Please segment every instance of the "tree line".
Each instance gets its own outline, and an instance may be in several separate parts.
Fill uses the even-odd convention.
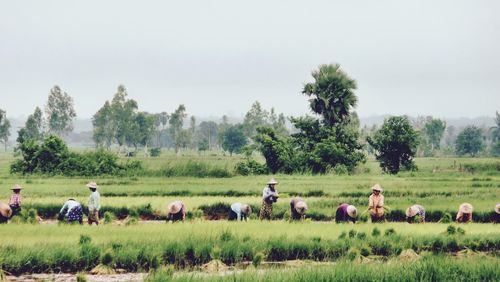
[[[323,173],[330,171],[352,172],[357,165],[365,161],[367,154],[373,154],[380,162],[383,169],[390,173],[396,173],[401,169],[416,169],[412,159],[416,156],[428,156],[450,154],[477,156],[481,154],[500,155],[500,115],[496,111],[495,126],[486,131],[471,125],[458,132],[454,127],[447,127],[445,121],[431,117],[423,117],[412,120],[404,115],[387,118],[380,127],[360,128],[359,118],[354,110],[358,100],[355,93],[356,83],[338,64],[320,65],[312,72],[313,82],[304,85],[302,93],[308,97],[312,115],[288,118],[273,109],[267,110],[257,101],[253,104],[241,123],[232,124],[225,115],[219,123],[212,121],[203,121],[198,124],[194,116],[189,117],[185,105],[180,105],[172,112],[149,113],[139,110],[138,102],[129,98],[125,85],[119,85],[115,94],[92,117],[94,143],[97,148],[108,150],[117,147],[119,152],[136,153],[143,148],[145,155],[158,155],[164,147],[171,148],[177,152],[188,149],[201,151],[222,150],[230,154],[243,152],[247,156],[245,169],[263,171],[251,158],[253,151],[258,151],[265,157],[267,169],[273,173],[279,172],[286,173],[302,172]],[[18,131],[18,144],[30,139],[42,143],[45,138],[52,135],[64,136],[73,130],[73,122],[76,117],[73,99],[57,85],[51,90],[43,112],[38,106],[27,120],[24,127]],[[0,140],[6,147],[10,131],[10,124],[4,111],[0,109]],[[287,121],[292,126],[288,130]]]

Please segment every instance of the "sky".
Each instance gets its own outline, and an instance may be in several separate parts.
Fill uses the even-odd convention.
[[[185,104],[188,114],[198,116],[242,116],[256,99],[267,109],[273,108],[288,115],[301,115],[309,113],[307,98],[300,93],[304,84],[312,81],[311,72],[321,64],[338,63],[357,83],[358,105],[355,109],[361,117],[386,114],[431,115],[438,117],[462,117],[493,116],[496,110],[500,110],[500,1],[371,1],[259,1],[109,1],[2,1],[0,5],[0,107],[11,117],[27,116],[38,106],[44,108],[50,89],[56,84],[73,97],[78,118],[89,118],[108,100],[112,99],[118,85],[125,84],[130,98],[138,100],[139,110],[149,112],[174,111],[179,104]]]

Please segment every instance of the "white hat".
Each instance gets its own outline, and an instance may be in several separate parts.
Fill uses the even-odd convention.
[[[22,188],[19,184],[15,184],[11,189],[12,190],[21,190]]]
[[[4,203],[0,203],[0,213],[3,217],[10,218],[12,215],[12,210],[9,205],[8,205]]]
[[[500,203],[498,204],[496,204],[495,208],[495,212],[498,214],[500,214]]]
[[[352,218],[356,218],[357,216],[357,210],[355,206],[351,205],[350,204],[347,208],[347,214]]]
[[[305,201],[298,201],[295,205],[295,210],[300,214],[304,214],[308,209],[308,207]]]
[[[407,208],[406,212],[406,216],[409,217],[413,217],[418,213],[419,209],[414,205],[412,206],[408,208]]]
[[[89,183],[85,185],[89,188],[97,189],[98,187],[96,183],[97,182],[89,182]]]
[[[252,210],[250,206],[251,205],[246,204],[242,204],[241,207],[241,212],[246,215],[247,215],[247,216],[251,214]]]
[[[472,213],[473,209],[473,206],[471,204],[467,203],[462,203],[459,207],[459,211],[463,211],[461,212],[464,213],[469,214],[467,213]]]
[[[181,210],[182,206],[182,202],[180,201],[175,201],[171,203],[170,203],[167,208],[168,213],[172,214],[176,214],[177,213]]]
[[[380,185],[378,183],[376,184],[373,186],[372,186],[371,190],[374,191],[378,191],[382,192],[383,191]]]
[[[270,180],[269,180],[267,184],[278,184],[278,182],[273,178]]]

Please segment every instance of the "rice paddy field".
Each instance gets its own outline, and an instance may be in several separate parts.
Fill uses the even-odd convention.
[[[11,186],[19,182],[23,187],[23,210],[36,212],[40,218],[30,223],[19,220],[0,225],[0,266],[4,279],[32,273],[70,273],[81,280],[92,279],[91,273],[147,273],[142,278],[151,281],[340,281],[500,281],[500,227],[495,221],[494,207],[500,200],[500,160],[493,158],[425,158],[416,160],[419,170],[415,172],[403,172],[395,176],[382,174],[376,162],[371,158],[351,175],[280,175],[215,177],[109,176],[93,179],[74,177],[32,175],[26,176],[9,174],[9,165],[14,159],[12,153],[0,153],[0,202],[8,201]],[[106,224],[96,226],[60,224],[56,219],[57,212],[69,197],[74,197],[85,206],[89,192],[85,185],[90,180],[98,182],[101,196],[101,218],[107,212]],[[373,224],[367,222],[366,213],[357,224],[338,224],[333,222],[336,207],[343,202],[356,205],[361,212],[366,209],[371,186],[378,182],[384,189],[385,203],[389,208],[387,223]],[[233,172],[234,164],[242,159],[238,156],[225,156],[219,153],[196,154],[164,152],[160,158],[138,158],[147,169],[160,170],[165,167],[189,166],[195,162]],[[273,211],[274,221],[262,222],[256,219],[264,186],[272,176],[280,182],[277,188],[281,196]],[[230,203],[241,202],[252,204],[253,214],[248,222],[229,222],[225,219]],[[166,205],[173,200],[182,200],[188,209],[188,219],[182,223],[165,223]],[[308,202],[309,210],[304,222],[289,222],[289,199],[299,195]],[[415,203],[423,205],[428,212],[429,222],[424,224],[409,224],[404,221],[404,209]],[[474,224],[456,224],[442,218],[454,217],[459,205],[469,201],[474,207]]]

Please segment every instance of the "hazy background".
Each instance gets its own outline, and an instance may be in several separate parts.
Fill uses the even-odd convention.
[[[273,107],[289,116],[309,113],[306,98],[300,94],[303,83],[311,80],[310,72],[322,63],[340,63],[345,71],[358,82],[358,112],[361,118],[385,114],[432,115],[439,118],[493,116],[500,103],[500,16],[500,2],[496,1],[381,1],[233,1],[121,1],[3,1],[0,5],[0,106],[12,118],[26,117],[37,106],[44,107],[50,88],[56,84],[73,97],[79,120],[90,118],[115,92],[118,84],[126,85],[130,97],[137,100],[141,111],[158,112],[171,112],[181,103],[185,104],[189,114],[204,117],[219,117],[224,114],[241,118],[256,99],[267,109]]]

